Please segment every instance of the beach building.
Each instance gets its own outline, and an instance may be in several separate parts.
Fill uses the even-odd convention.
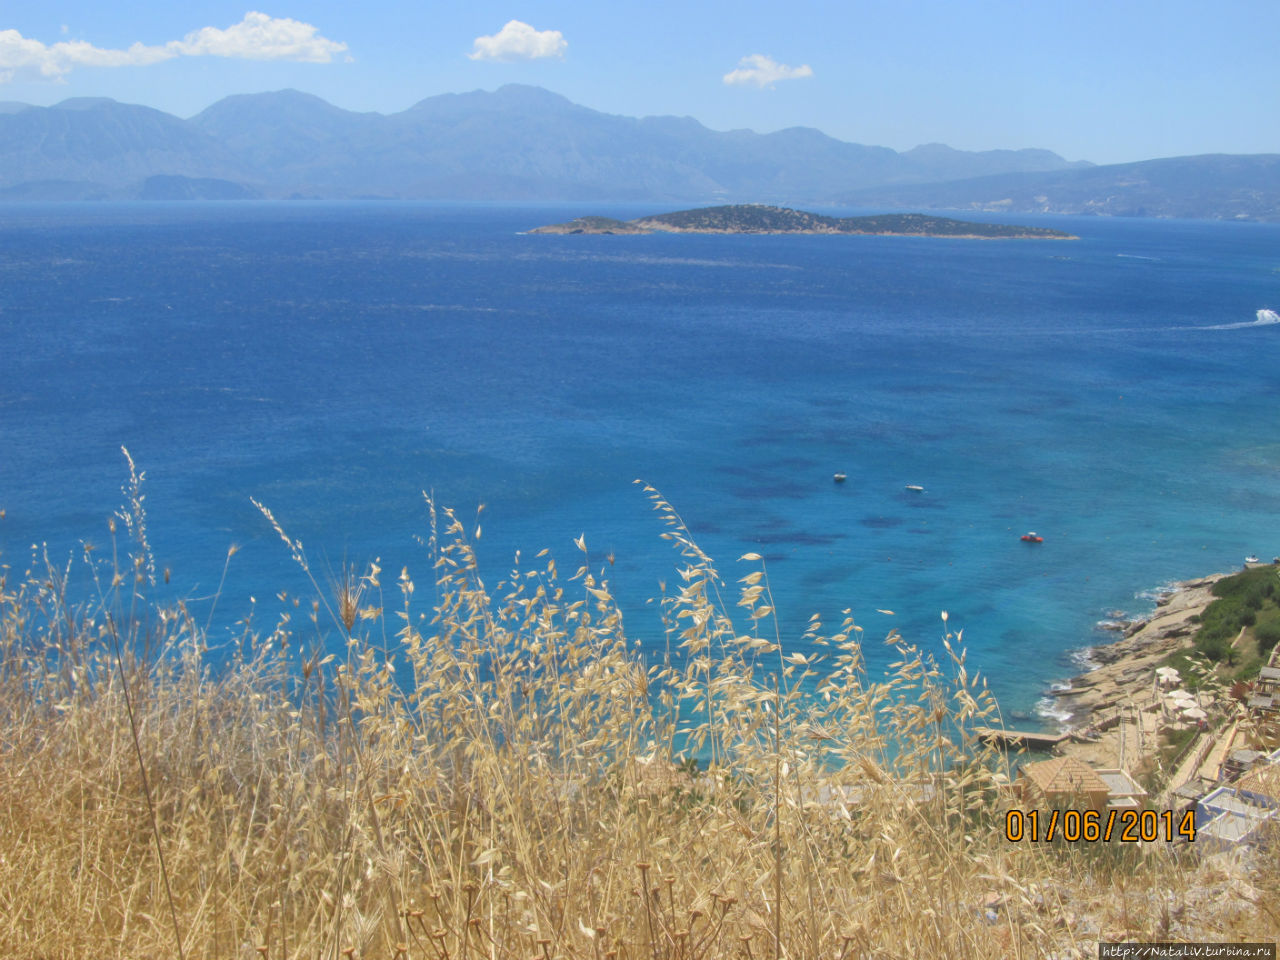
[[[1148,794],[1127,771],[1119,768],[1096,769],[1084,761],[1070,755],[1022,766],[1018,782],[1018,792],[1021,800],[1029,806],[1085,809],[1089,808],[1102,812],[1110,809],[1123,810],[1129,809],[1140,810],[1145,806]]]
[[[1251,771],[1241,776],[1235,784],[1236,788],[1274,803],[1280,808],[1280,762],[1272,761],[1271,763],[1254,767]]]
[[[1280,744],[1280,666],[1276,666],[1277,660],[1276,653],[1280,651],[1278,646],[1272,656],[1270,665],[1261,669],[1254,689],[1247,702],[1254,725],[1253,736],[1255,746],[1265,749],[1273,748]]]
[[[1261,667],[1257,680],[1257,689],[1259,693],[1272,696],[1280,695],[1280,667],[1274,666]],[[1273,656],[1273,660],[1277,659]]]
[[[1249,707],[1258,709],[1272,711],[1280,708],[1280,667],[1274,666],[1267,666],[1260,669],[1255,685],[1254,691],[1249,701]],[[1272,660],[1276,659],[1273,655]]]
[[[1280,824],[1280,800],[1237,787],[1219,787],[1196,803],[1196,844],[1211,849],[1230,849],[1242,845],[1259,846],[1270,842]]]
[[[1272,683],[1263,683],[1262,672],[1272,673],[1273,672],[1280,673],[1280,671],[1273,668],[1263,668],[1259,676],[1256,689],[1249,698],[1248,705],[1251,709],[1267,712],[1273,712],[1280,708],[1280,693]]]
[[[1117,768],[1096,770],[1099,776],[1107,785],[1108,789],[1107,809],[1123,810],[1128,809],[1143,810],[1148,797],[1148,792],[1136,782],[1127,771]]]
[[[1250,749],[1237,749],[1231,751],[1224,759],[1220,766],[1219,775],[1222,780],[1230,782],[1238,779],[1242,776],[1260,761],[1265,760],[1267,755],[1261,751]]]
[[[1168,795],[1170,803],[1177,803],[1177,813],[1182,814],[1189,810],[1194,811],[1199,801],[1211,791],[1220,785],[1216,782],[1197,777],[1178,787]]]
[[[1253,747],[1268,750],[1280,746],[1280,646],[1276,646],[1271,652],[1268,664],[1261,668],[1247,702],[1253,726],[1251,737]]]
[[[1086,762],[1071,756],[1064,756],[1025,765],[1020,770],[1018,784],[1020,799],[1029,807],[1055,808],[1072,807],[1079,809],[1089,808],[1101,812],[1107,809],[1110,788],[1107,782]]]

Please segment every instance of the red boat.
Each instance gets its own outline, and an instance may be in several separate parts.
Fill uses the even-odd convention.
[[[1043,543],[1043,537],[1039,536],[1033,531],[1022,535],[1020,539],[1025,542],[1034,543]]]

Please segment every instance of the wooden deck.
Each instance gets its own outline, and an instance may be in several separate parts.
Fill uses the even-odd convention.
[[[1065,733],[1051,734],[1047,733],[985,727],[979,727],[976,731],[983,742],[1001,744],[1011,748],[1024,747],[1035,750],[1048,750],[1067,739],[1069,735]]]

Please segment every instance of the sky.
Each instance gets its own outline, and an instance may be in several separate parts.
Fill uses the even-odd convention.
[[[429,96],[524,83],[545,87],[589,108],[626,116],[690,115],[714,130],[813,127],[842,140],[903,150],[927,142],[967,150],[1044,147],[1072,160],[1112,163],[1202,153],[1280,153],[1280,2],[1276,0],[1108,0],[853,0],[822,2],[568,0],[474,0],[466,5],[425,0],[239,0],[198,0],[180,5],[154,0],[46,0],[42,5],[0,0],[0,100],[47,106],[77,95],[109,97],[189,117],[227,95],[293,88],[313,93],[344,109],[393,114]]]

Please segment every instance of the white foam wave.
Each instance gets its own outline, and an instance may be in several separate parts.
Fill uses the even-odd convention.
[[[1134,594],[1135,599],[1143,600],[1157,604],[1177,594],[1180,589],[1176,581],[1171,581],[1163,585],[1150,589],[1139,591]]]
[[[1035,713],[1045,719],[1061,724],[1065,724],[1070,721],[1072,715],[1070,711],[1064,710],[1056,699],[1045,697],[1038,701],[1035,708]]]
[[[1101,663],[1093,657],[1094,651],[1092,647],[1084,647],[1069,652],[1069,658],[1074,665],[1082,672],[1089,672],[1101,666]]]
[[[1280,315],[1274,310],[1264,308],[1256,311],[1256,319],[1253,321],[1214,325],[1201,327],[1198,329],[1215,330],[1222,330],[1241,329],[1280,324]]]

